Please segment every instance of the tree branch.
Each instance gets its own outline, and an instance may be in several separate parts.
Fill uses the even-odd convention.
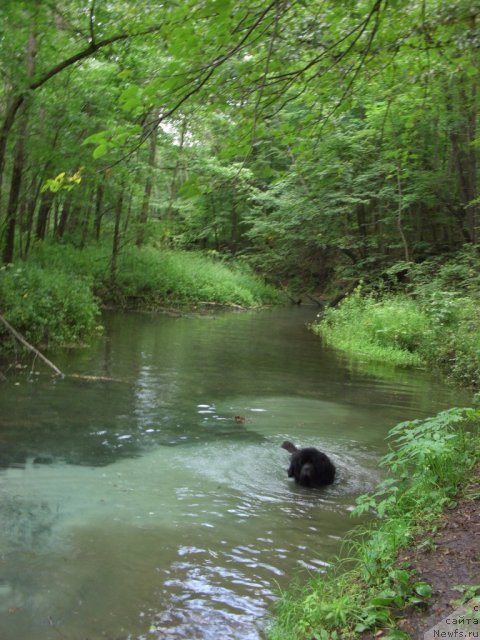
[[[61,377],[65,377],[62,371],[61,371],[49,360],[39,351],[29,343],[27,341],[19,332],[15,330],[5,318],[0,314],[0,320],[5,326],[12,335],[22,344],[31,351],[37,356],[46,364],[53,369],[56,374]]]

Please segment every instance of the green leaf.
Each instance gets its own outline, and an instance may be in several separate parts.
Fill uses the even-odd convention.
[[[421,596],[425,598],[431,597],[432,593],[432,587],[427,583],[423,582],[419,582],[414,585],[415,591]]]
[[[97,159],[103,156],[107,153],[108,147],[107,143],[100,144],[100,145],[94,149],[93,154],[92,153],[93,158]]]
[[[395,598],[393,597],[376,597],[369,601],[370,606],[371,605],[378,606],[390,606],[395,603]]]
[[[93,144],[98,145],[103,143],[106,142],[106,131],[100,131],[89,136],[83,140],[82,145],[89,144]]]
[[[137,85],[131,85],[125,89],[120,96],[119,99],[122,108],[126,111],[133,111],[138,108],[142,105],[142,97],[140,89]]]

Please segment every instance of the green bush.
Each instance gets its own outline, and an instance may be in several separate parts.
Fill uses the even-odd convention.
[[[35,265],[20,263],[0,270],[0,307],[9,322],[32,343],[44,345],[68,344],[80,342],[97,328],[98,305],[91,291],[90,283],[86,279],[70,275],[54,269],[47,270]]]
[[[430,321],[427,314],[409,297],[389,297],[378,300],[372,296],[362,297],[358,289],[338,307],[327,309],[321,322],[313,326],[314,331],[322,335],[328,342],[345,351],[358,354],[373,360],[379,360],[405,366],[422,364],[425,360],[419,349],[425,334],[431,331]]]
[[[427,286],[422,282],[416,296],[390,295],[380,298],[369,295],[362,297],[359,289],[344,300],[339,307],[327,310],[321,322],[313,326],[313,330],[321,335],[332,345],[352,355],[375,361],[381,361],[403,366],[416,366],[428,363],[441,369],[454,380],[468,386],[480,387],[480,305],[474,293],[467,293],[462,286],[458,292],[438,289],[431,283]]]
[[[478,301],[468,296],[446,291],[435,291],[423,304],[425,310],[430,317],[433,329],[430,335],[426,336],[421,346],[425,358],[430,362],[438,364],[455,380],[465,385],[476,387],[480,386],[480,306]]]
[[[249,307],[279,302],[279,294],[245,266],[227,265],[211,256],[194,252],[159,249],[151,247],[138,248],[134,246],[123,249],[119,255],[116,279],[112,287],[110,268],[110,248],[103,245],[91,246],[82,250],[66,245],[51,245],[44,243],[35,248],[29,260],[46,268],[52,267],[70,273],[89,277],[95,292],[104,303],[126,306],[145,306],[149,308],[167,305],[191,305],[202,302],[225,304],[237,304]]]
[[[131,300],[138,299],[149,305],[162,304],[194,304],[204,302],[223,304],[236,304],[249,307],[278,301],[278,294],[254,274],[242,269],[231,267],[202,254],[183,251],[161,250],[146,247],[142,249],[132,248],[124,252],[118,262],[117,294]]]

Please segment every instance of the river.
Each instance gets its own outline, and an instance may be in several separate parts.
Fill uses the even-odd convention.
[[[48,354],[66,373],[107,379],[72,378],[52,379],[45,371],[19,375],[0,385],[0,639],[5,640],[156,640],[258,640],[278,593],[295,575],[323,571],[338,552],[345,533],[355,524],[350,515],[357,495],[373,489],[383,474],[377,460],[387,449],[386,434],[397,422],[431,415],[446,407],[468,404],[469,395],[446,386],[428,372],[399,370],[352,362],[326,347],[306,328],[317,312],[313,307],[172,317],[152,314],[105,314],[105,334],[90,347]],[[284,439],[325,450],[337,464],[338,476],[334,486],[310,491],[294,485],[287,477],[288,453],[279,447]]]

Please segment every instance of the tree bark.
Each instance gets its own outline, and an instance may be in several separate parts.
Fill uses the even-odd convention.
[[[14,153],[13,165],[10,192],[7,208],[6,223],[6,235],[2,258],[4,264],[12,263],[14,256],[15,235],[18,204],[22,180],[24,162],[25,142],[28,123],[26,111],[24,112],[20,120],[18,133]]]
[[[4,264],[12,263],[14,257],[15,235],[18,205],[24,168],[25,148],[28,126],[28,116],[27,105],[23,104],[14,152],[13,165],[10,192],[7,208],[6,221],[6,235],[4,248],[2,258]],[[34,74],[37,49],[37,38],[33,25],[28,40],[26,55],[26,61],[27,77],[31,78]],[[0,194],[1,192],[1,180],[0,182]]]
[[[120,224],[123,205],[124,192],[123,187],[121,187],[116,206],[115,215],[115,222],[112,246],[110,280],[112,288],[115,287],[117,275],[117,264],[119,251],[120,229]]]
[[[148,219],[148,215],[153,182],[153,174],[155,166],[155,162],[157,139],[157,133],[156,130],[150,135],[150,140],[147,175],[140,214],[138,220],[138,227],[136,240],[136,244],[139,248],[144,244],[145,236],[145,229]]]
[[[98,243],[100,237],[101,227],[101,223],[103,215],[103,211],[102,206],[105,188],[102,181],[97,187],[96,193],[95,208],[95,218],[94,222],[95,238]]]

